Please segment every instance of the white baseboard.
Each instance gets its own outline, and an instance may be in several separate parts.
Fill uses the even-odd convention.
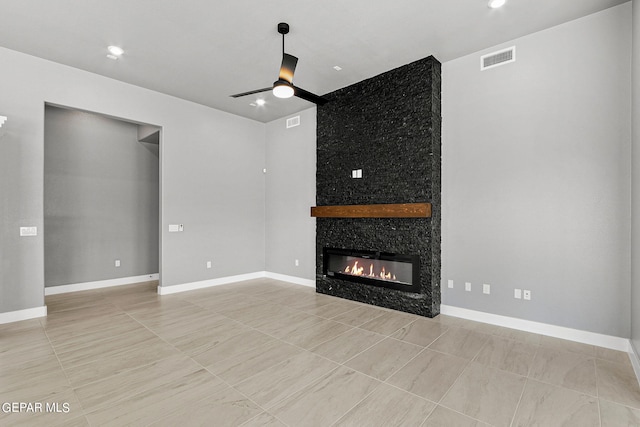
[[[316,284],[315,280],[306,279],[294,276],[285,275],[277,273],[265,272],[265,277],[273,279],[287,282],[296,284],[315,288]]]
[[[640,358],[634,346],[630,339],[629,344],[629,348],[628,353],[637,379],[640,384]]]
[[[261,271],[252,273],[230,276],[202,281],[181,284],[169,286],[158,286],[158,295],[166,295],[188,291],[222,285],[265,277],[266,272]]]
[[[45,287],[45,295],[53,295],[65,293],[97,289],[116,286],[126,285],[150,281],[159,279],[159,274],[156,273],[138,276],[128,277],[98,281],[47,287]]]
[[[47,307],[45,306],[32,308],[2,313],[0,313],[0,324],[10,323],[25,320],[47,316]]]
[[[169,286],[158,286],[158,294],[163,295],[167,295],[182,292],[235,283],[260,278],[270,278],[304,286],[315,287],[315,281],[298,277],[263,271],[239,275],[225,277],[196,282],[182,284]]]
[[[630,343],[628,339],[558,326],[531,321],[472,310],[452,306],[440,305],[441,314],[442,314],[495,325],[539,334],[573,341],[607,348],[627,352],[629,352]]]

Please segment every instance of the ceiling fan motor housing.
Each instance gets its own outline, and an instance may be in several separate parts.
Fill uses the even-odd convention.
[[[279,33],[284,35],[289,33],[289,25],[286,23],[279,23],[277,27],[277,29]]]

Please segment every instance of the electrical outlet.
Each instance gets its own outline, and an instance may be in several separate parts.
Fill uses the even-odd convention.
[[[524,300],[531,300],[531,291],[529,290],[524,290],[523,295]]]
[[[295,259],[295,266],[299,266],[299,260],[297,259]]]
[[[483,294],[490,294],[490,284],[483,284]]]
[[[448,288],[453,288],[454,286],[454,281],[452,280],[448,280]]]
[[[514,289],[514,298],[519,299],[523,298],[522,297],[522,290],[520,289]]]
[[[121,264],[120,260],[115,260],[115,267],[120,267],[121,265]]]
[[[465,291],[470,292],[471,290],[471,283],[469,282],[465,282]]]
[[[212,263],[211,261],[207,261],[206,266],[207,270],[208,269],[212,268]]]

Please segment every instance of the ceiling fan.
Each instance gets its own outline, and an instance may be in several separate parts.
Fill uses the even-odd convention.
[[[296,96],[300,98],[314,103],[318,105],[323,105],[328,101],[324,98],[314,94],[292,84],[294,72],[299,58],[292,55],[285,53],[284,42],[285,34],[289,33],[289,25],[286,23],[279,23],[277,27],[278,33],[282,34],[282,49],[283,57],[278,80],[270,87],[250,91],[232,95],[231,97],[236,98],[258,93],[269,91],[273,91],[274,96],[281,98],[288,98],[292,96]]]

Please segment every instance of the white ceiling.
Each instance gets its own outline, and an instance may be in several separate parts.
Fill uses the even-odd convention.
[[[151,89],[263,122],[286,116],[314,105],[297,98],[280,100],[267,93],[234,99],[228,95],[269,86],[276,80],[281,60],[281,37],[275,28],[280,21],[290,23],[291,31],[286,38],[286,51],[300,58],[293,84],[321,95],[430,55],[443,62],[623,3],[628,0],[511,0],[501,9],[489,9],[485,0],[148,0],[0,0],[0,46],[19,51]],[[116,61],[106,58],[108,45],[118,45],[125,49],[123,57]],[[267,104],[257,108],[248,105],[261,95]],[[334,71],[334,65],[342,66],[342,71]]]

